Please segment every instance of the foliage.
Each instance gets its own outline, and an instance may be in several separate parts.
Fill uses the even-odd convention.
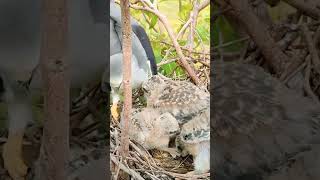
[[[151,42],[153,48],[157,63],[158,63],[177,58],[177,54],[172,45],[172,41],[171,41],[165,28],[160,21],[157,16],[149,12],[138,10],[132,9],[131,13],[133,17],[135,17],[146,30]],[[193,9],[193,1],[189,0],[181,0],[177,1],[167,0],[159,0],[157,3],[158,10],[167,17],[171,27],[176,36],[189,18],[190,14]],[[194,46],[191,51],[200,52],[209,52],[210,46],[210,9],[211,8],[207,7],[200,12],[197,19],[197,23],[195,29],[194,42]],[[175,62],[170,63],[161,65],[158,71],[167,76],[171,76],[175,75],[177,77],[183,77],[185,74],[184,70]],[[187,28],[186,32],[182,36],[178,38],[179,45],[184,49],[188,43],[188,36],[191,28]]]

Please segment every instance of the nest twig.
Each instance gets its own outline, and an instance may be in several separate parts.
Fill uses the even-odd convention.
[[[118,173],[120,169],[125,172],[129,174],[132,178],[140,180],[145,179],[169,180],[174,179],[210,179],[210,174],[193,175],[191,176],[185,173],[192,171],[192,162],[189,157],[183,158],[174,159],[170,157],[167,153],[156,150],[150,152],[134,142],[130,141],[130,146],[129,157],[126,158],[127,161],[122,161],[119,154],[120,138],[120,129],[119,124],[115,121],[111,122],[110,134],[111,138],[110,143],[110,157],[112,162],[112,166],[111,170],[113,179],[117,179]]]

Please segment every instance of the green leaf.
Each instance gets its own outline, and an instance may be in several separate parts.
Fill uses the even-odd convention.
[[[181,19],[186,20],[189,16],[190,12],[192,9],[193,8],[191,3],[185,3],[182,5],[181,12],[180,10],[178,14]]]
[[[149,29],[153,29],[155,25],[156,25],[158,21],[158,17],[155,15],[153,15],[151,19],[150,25]]]
[[[208,28],[204,25],[198,25],[196,28],[197,33],[198,33],[201,38],[203,42],[208,43],[210,40],[210,30],[208,30]]]
[[[219,44],[219,33],[221,33],[223,38],[223,42],[227,42],[235,40],[240,38],[238,34],[224,17],[218,17],[214,23],[213,28],[214,29],[212,33],[213,35],[213,41],[215,46]],[[223,49],[230,52],[234,51],[238,51],[244,45],[241,43],[236,43],[238,44],[234,44]]]

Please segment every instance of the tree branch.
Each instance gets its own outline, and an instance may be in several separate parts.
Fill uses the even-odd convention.
[[[42,23],[43,27],[40,57],[40,61],[44,86],[45,116],[42,143],[40,154],[40,165],[38,175],[41,180],[67,180],[67,167],[69,159],[69,122],[70,80],[68,72],[67,45],[67,34],[68,30],[67,13],[67,0],[44,0],[42,6]]]
[[[178,42],[176,36],[173,31],[166,17],[158,11],[154,5],[148,0],[138,0],[144,5],[143,7],[141,6],[131,5],[132,8],[136,9],[150,12],[156,15],[162,23],[167,31],[170,38],[171,39],[174,46],[178,55],[180,58],[179,63],[187,72],[195,84],[199,85],[200,83],[200,81],[195,72],[188,63],[185,56],[184,55]]]
[[[122,30],[123,41],[122,45],[123,53],[123,78],[124,96],[123,115],[122,119],[124,120],[121,132],[121,154],[124,160],[128,155],[129,151],[129,122],[131,118],[132,99],[131,76],[131,66],[132,46],[131,48],[132,43],[131,30],[132,32],[130,18],[129,4],[129,0],[122,0],[120,3],[121,8],[122,20],[122,26],[123,32]]]

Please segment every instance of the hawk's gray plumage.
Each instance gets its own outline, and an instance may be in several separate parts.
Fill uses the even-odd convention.
[[[110,67],[106,67],[106,69],[102,78],[103,85],[101,86],[106,90],[107,83],[110,83],[111,89],[111,96],[113,103],[111,109],[111,113],[114,118],[117,119],[119,115],[117,111],[117,104],[120,99],[119,94],[120,86],[122,82],[123,77],[123,73],[122,69],[123,67],[122,40],[122,35],[121,10],[119,6],[113,2],[110,2]],[[140,28],[139,31],[143,31],[142,36],[146,36],[139,39],[139,37],[135,34],[135,30],[131,32],[132,36],[132,51],[131,82],[133,89],[140,87],[141,83],[147,80],[152,73],[151,68],[151,64],[155,66],[155,59],[148,60],[148,57],[154,58],[154,57],[150,43],[147,36],[142,28]],[[131,17],[132,26],[140,27],[136,21]],[[140,39],[144,39],[144,41],[140,41]],[[146,50],[145,47],[150,47]],[[146,43],[150,44],[145,45]],[[141,36],[141,32],[139,35]]]
[[[121,25],[122,27],[121,18],[121,10],[119,6],[114,3],[110,3],[110,39],[111,37],[110,42],[112,42],[112,44],[110,44],[110,55],[112,55],[123,52],[122,51],[122,30]],[[136,57],[138,64],[140,68],[145,70],[146,71],[151,72],[150,63],[148,59],[147,53],[151,53],[146,51],[143,46],[143,45],[137,35],[133,32],[132,33],[132,54]],[[131,24],[134,25],[138,25],[138,24],[132,17],[131,19]]]
[[[113,103],[113,104],[117,103],[120,99],[120,95],[119,95],[122,89],[123,73],[122,69],[123,65],[123,53],[119,53],[114,55],[110,56],[110,77],[111,95]],[[139,88],[142,84],[144,82],[148,80],[148,76],[150,76],[150,70],[148,69],[144,69],[138,65],[138,61],[136,57],[133,54],[131,61],[131,81],[132,89],[134,89]],[[109,75],[107,75],[102,76],[105,77]]]
[[[39,64],[41,40],[41,0],[22,1],[16,0],[1,0],[0,5],[0,57],[1,61],[0,66],[0,75],[3,83],[4,93],[3,97],[8,108],[9,130],[8,140],[3,148],[4,165],[13,179],[20,179],[27,173],[27,168],[24,163],[21,154],[24,131],[27,122],[32,122],[31,99],[31,93],[36,93],[41,94],[42,85],[43,85],[40,70],[37,65]],[[105,14],[106,9],[96,5],[107,5],[101,1],[96,3],[92,0],[69,0],[68,5],[68,66],[72,88],[81,88],[101,79],[101,75],[105,69],[108,57],[106,50],[109,43],[108,39],[106,21],[101,21],[101,15]],[[28,85],[30,91],[28,91],[24,85]]]

